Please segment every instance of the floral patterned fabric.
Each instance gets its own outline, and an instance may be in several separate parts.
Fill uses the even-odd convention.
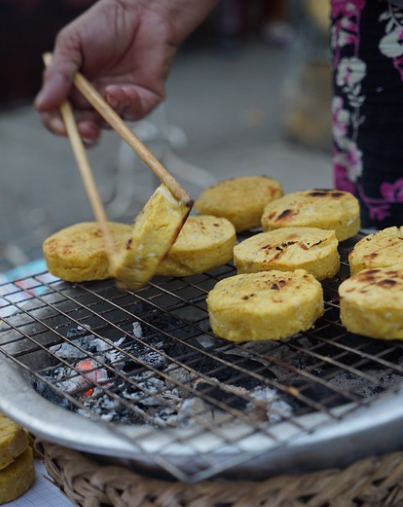
[[[333,124],[333,160],[335,187],[353,193],[360,201],[362,213],[362,227],[379,229],[392,225],[403,225],[403,9],[385,0],[332,0],[332,21],[331,34],[332,62],[334,81],[334,97],[332,106]]]

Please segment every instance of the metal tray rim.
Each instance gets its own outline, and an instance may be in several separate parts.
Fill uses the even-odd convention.
[[[312,432],[295,435],[291,442],[281,446],[257,438],[246,443],[246,450],[253,457],[247,463],[228,471],[230,475],[245,471],[254,478],[260,475],[276,474],[298,469],[307,470],[339,466],[370,455],[393,452],[403,445],[403,436],[399,438],[403,418],[402,387],[395,392],[386,394],[366,407],[360,408],[339,421],[335,419]],[[0,409],[8,416],[37,436],[47,441],[88,453],[124,460],[138,464],[145,464],[155,470],[157,466],[151,455],[158,452],[159,443],[167,434],[147,429],[147,438],[143,436],[144,430],[140,427],[125,428],[128,438],[119,435],[102,424],[56,406],[36,393],[16,366],[8,358],[0,356],[0,375],[3,380],[0,389]],[[198,471],[202,466],[190,443],[180,445],[176,443],[170,446],[167,458]],[[223,459],[239,453],[239,440],[236,448],[228,448],[225,453],[212,449],[207,436],[198,440],[198,448],[219,458],[221,452]],[[301,424],[318,423],[325,414],[318,413],[298,417]],[[286,431],[286,423],[278,423],[274,428],[280,435]],[[141,437],[142,449],[128,439],[132,436]],[[228,428],[228,432],[235,432],[236,428]],[[345,405],[338,409],[347,410]],[[178,430],[171,430],[174,436]],[[333,413],[338,416],[336,408]]]

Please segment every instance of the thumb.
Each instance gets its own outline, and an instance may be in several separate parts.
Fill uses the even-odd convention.
[[[46,112],[57,108],[68,96],[71,90],[74,75],[81,65],[82,61],[80,52],[71,48],[70,51],[62,50],[56,46],[54,53],[48,66],[43,75],[42,87],[37,96],[34,103],[36,109],[40,112]]]

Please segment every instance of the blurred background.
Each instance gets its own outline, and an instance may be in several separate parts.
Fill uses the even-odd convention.
[[[314,188],[332,187],[330,114],[331,86],[328,47],[328,0],[221,0],[216,9],[181,48],[168,81],[166,102],[144,121],[130,124],[134,131],[154,152],[194,198],[205,188],[224,178],[252,174],[264,174],[279,178],[286,192]],[[0,0],[0,274],[42,258],[42,242],[49,234],[74,223],[94,219],[68,140],[55,137],[43,128],[32,106],[34,98],[40,87],[43,66],[41,56],[44,51],[52,50],[54,38],[61,28],[93,4],[95,0]],[[105,132],[98,145],[87,152],[109,219],[130,223],[159,183],[114,132]]]

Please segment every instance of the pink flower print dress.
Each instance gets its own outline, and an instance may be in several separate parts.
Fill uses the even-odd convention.
[[[363,229],[379,229],[393,225],[403,225],[403,0],[332,0],[331,19],[331,40],[334,95],[332,106],[333,128],[333,167],[335,188],[352,192],[360,200]]]

